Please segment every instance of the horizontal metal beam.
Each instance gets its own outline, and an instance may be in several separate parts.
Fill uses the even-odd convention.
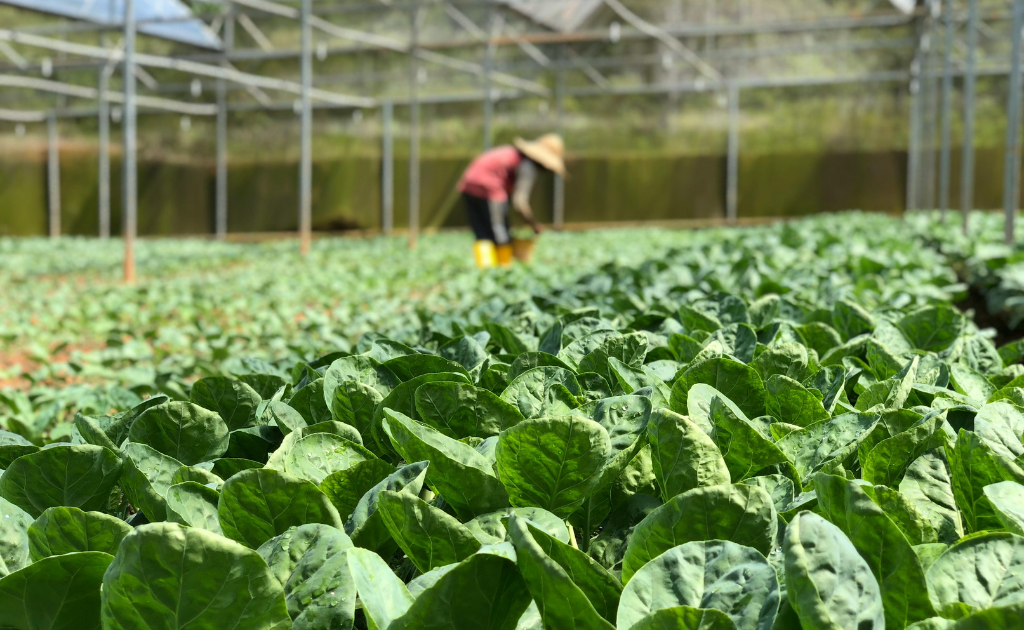
[[[94,100],[100,98],[100,91],[96,88],[72,84],[51,80],[15,75],[0,75],[0,87],[29,89],[67,96]],[[142,106],[180,114],[201,116],[212,115],[216,114],[216,105],[183,102],[165,98],[141,95],[136,97],[137,103]],[[122,92],[108,90],[105,94],[106,100],[110,102],[123,102],[124,96]]]
[[[138,65],[178,71],[199,76],[222,79],[244,85],[287,92],[298,95],[302,93],[301,85],[297,82],[242,72],[229,67],[207,64],[188,60],[143,53],[136,53],[135,60]],[[66,53],[118,62],[123,61],[124,53],[118,49],[111,50],[100,47],[76,43],[40,36],[21,33],[8,29],[0,29],[0,41],[53,50]],[[310,93],[312,98],[340,106],[371,107],[376,106],[376,101],[369,98],[345,95],[314,88]]]
[[[414,54],[418,59],[446,67],[480,76],[486,72],[481,64],[452,57],[418,47],[414,50],[408,42],[385,36],[336,25],[314,14],[309,20],[311,27],[331,36],[367,45],[375,49],[384,50],[404,54]],[[300,18],[298,9],[267,0],[234,0],[235,4],[292,19]],[[497,82],[536,93],[547,97],[549,91],[546,86],[503,73],[493,73],[492,78]]]

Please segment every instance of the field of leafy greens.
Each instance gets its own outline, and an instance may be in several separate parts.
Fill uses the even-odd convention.
[[[437,236],[412,255],[390,240],[319,242],[309,263],[289,253],[285,244],[245,246],[170,241],[149,243],[151,281],[134,288],[116,286],[116,249],[85,241],[62,244],[73,255],[55,256],[49,243],[9,241],[0,333],[10,349],[34,348],[36,367],[3,393],[0,469],[0,628],[215,628],[539,630],[999,629],[1024,627],[1024,371],[1014,343],[1002,348],[954,305],[968,293],[955,256],[934,244],[934,232],[920,221],[849,213],[760,228],[692,232],[638,231],[545,235],[538,264],[480,275],[469,266],[466,238]],[[48,356],[88,342],[60,362]]]

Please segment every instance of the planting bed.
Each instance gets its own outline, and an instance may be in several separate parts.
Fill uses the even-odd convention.
[[[466,237],[435,236],[410,255],[397,240],[318,242],[308,262],[290,253],[291,244],[244,246],[172,241],[144,243],[143,285],[116,285],[117,246],[66,242],[6,241],[0,326],[6,357],[0,424],[0,628],[582,629],[947,629],[1024,627],[1024,372],[1016,341],[1000,347],[957,307],[973,285],[986,299],[993,284],[964,273],[981,255],[924,220],[850,213],[761,228],[680,232],[648,230],[544,235],[535,265],[481,274],[472,268]],[[992,244],[999,236],[986,225],[976,240]]]

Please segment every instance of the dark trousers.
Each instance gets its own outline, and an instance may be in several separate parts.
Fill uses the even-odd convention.
[[[462,194],[466,206],[469,223],[477,240],[488,240],[493,242],[497,245],[506,245],[511,242],[509,222],[509,207],[507,202],[497,202],[465,193]]]

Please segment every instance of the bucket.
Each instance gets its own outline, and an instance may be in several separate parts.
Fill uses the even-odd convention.
[[[536,239],[525,239],[513,238],[512,240],[513,254],[515,259],[525,263],[529,262],[532,259],[536,245]]]

